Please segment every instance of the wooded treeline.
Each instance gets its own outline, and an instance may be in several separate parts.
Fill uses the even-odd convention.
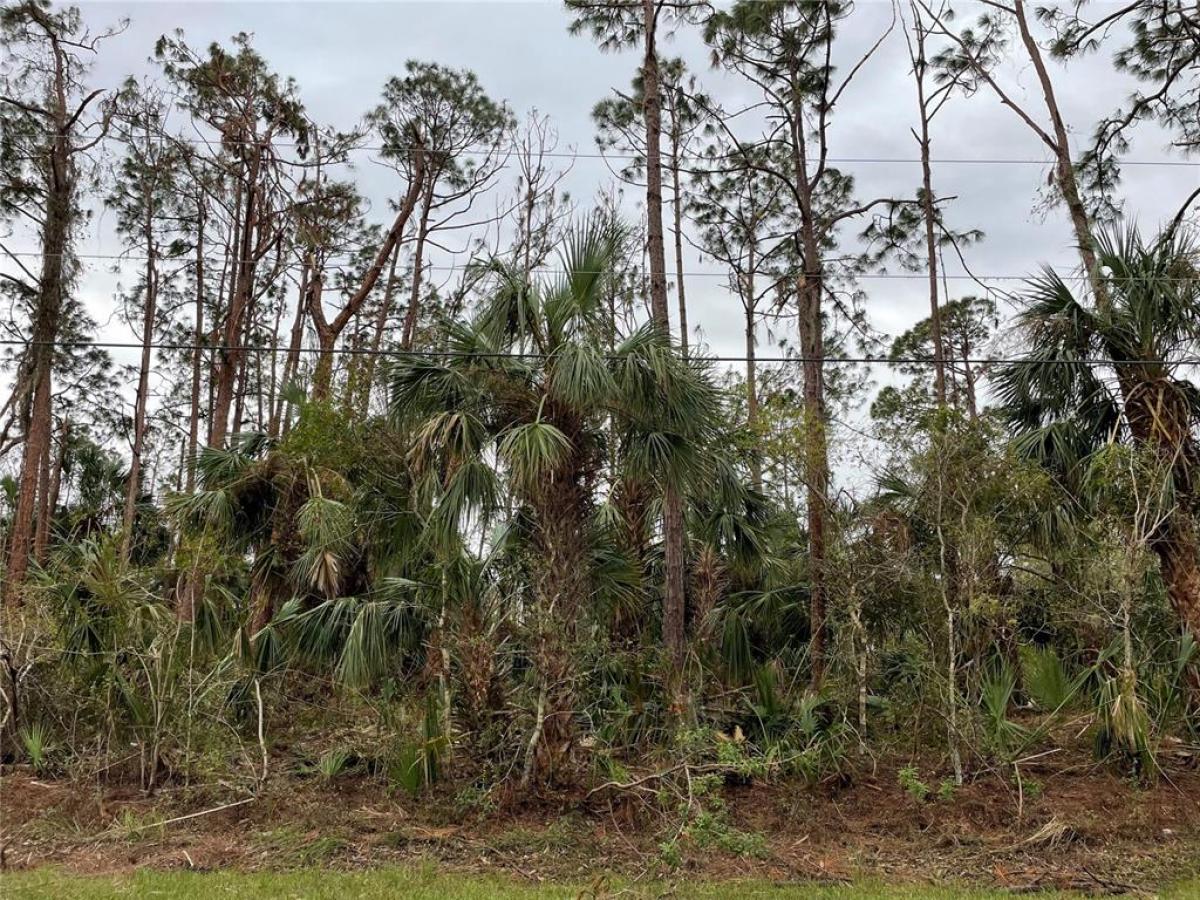
[[[1122,195],[1120,161],[1136,129],[1150,122],[1170,135],[1176,160],[1200,149],[1200,10],[1183,0],[1131,3],[1092,21],[1090,9],[909,1],[861,57],[832,66],[854,5],[836,0],[697,2],[567,0],[570,29],[605,50],[635,50],[630,87],[595,104],[596,141],[627,193],[644,194],[640,222],[623,217],[616,186],[585,203],[562,188],[570,162],[548,116],[518,116],[468,70],[409,60],[349,132],[311,118],[300,85],[277,75],[246,34],[204,48],[167,34],[153,48],[156,74],[109,89],[93,85],[88,67],[119,30],[92,32],[77,10],[27,0],[0,11],[0,211],[11,390],[0,413],[4,603],[0,650],[4,754],[42,767],[136,776],[146,788],[208,768],[267,778],[272,736],[302,704],[327,707],[305,746],[324,765],[349,746],[378,777],[413,790],[469,770],[485,785],[579,784],[591,768],[615,780],[651,747],[807,779],[853,763],[854,747],[905,745],[942,754],[953,779],[1056,738],[1055,727],[1085,711],[1099,752],[1150,777],[1163,740],[1196,741],[1200,566],[1197,520],[1200,316],[1195,171],[1183,166],[1169,221],[1136,225],[1137,198]],[[1049,190],[1079,249],[1077,270],[1032,272],[1003,317],[994,296],[948,289],[946,258],[965,263],[983,234],[935,181],[937,114],[965,102],[1017,118],[1049,156]],[[854,113],[845,96],[886,40],[908,47],[915,129],[895,140],[920,157],[920,182],[868,197],[837,164],[831,122]],[[687,253],[727,268],[727,297],[745,323],[744,360],[720,367],[689,331]],[[1066,121],[1055,92],[1064,61],[1101,53],[1138,86],[1100,123]],[[860,277],[883,266],[928,278],[929,315],[899,337],[876,334]],[[85,305],[79,240],[100,214],[115,223],[125,281],[104,312]],[[665,40],[682,28],[702,34],[715,66],[755,100],[750,110],[723,110]],[[870,491],[845,491],[831,462],[850,411],[868,404],[874,463]],[[347,163],[364,149],[389,168],[391,203],[371,207]],[[92,336],[110,310],[128,323],[139,361],[121,368]],[[901,377],[874,394],[859,356],[887,355]],[[1015,95],[1001,71],[1009,55],[1035,75],[1038,91]],[[471,263],[447,276],[436,263],[447,244],[470,247]],[[765,322],[788,360],[759,363]]]

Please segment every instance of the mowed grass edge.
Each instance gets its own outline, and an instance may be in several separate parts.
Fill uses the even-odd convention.
[[[0,896],[7,900],[29,900],[52,897],[56,900],[96,900],[100,898],[169,897],[173,900],[215,900],[232,897],[277,898],[395,898],[453,900],[592,897],[626,888],[625,896],[655,896],[722,897],[821,900],[935,900],[990,900],[1012,896],[1011,892],[954,886],[888,885],[872,880],[842,886],[813,883],[777,883],[751,880],[690,882],[683,875],[669,881],[640,885],[592,883],[556,883],[536,884],[500,875],[484,876],[444,872],[435,867],[383,868],[358,872],[331,871],[313,868],[283,872],[235,872],[146,871],[117,875],[81,875],[45,867],[33,870],[0,875]],[[1189,879],[1162,890],[1157,896],[1181,900],[1200,897],[1200,879]],[[1068,898],[1082,895],[1069,892],[1044,892],[1039,898]]]

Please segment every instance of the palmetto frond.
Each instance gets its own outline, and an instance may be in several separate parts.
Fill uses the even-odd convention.
[[[575,410],[589,412],[608,405],[616,392],[616,382],[601,351],[593,344],[571,343],[560,347],[549,362],[547,377],[547,391],[550,396],[565,403]]]
[[[229,534],[234,520],[234,508],[229,492],[223,489],[211,490],[199,490],[191,494],[175,494],[170,496],[166,503],[167,511],[178,520],[193,528],[204,529],[220,534]]]
[[[401,424],[420,420],[431,411],[457,410],[468,407],[478,392],[478,388],[463,368],[438,361],[432,358],[412,357],[394,365],[392,371],[390,410],[393,419]]]
[[[590,216],[570,232],[560,254],[563,274],[548,292],[543,304],[547,338],[547,350],[556,351],[565,341],[581,339],[586,331],[595,329],[598,324],[597,318],[603,307],[606,285],[614,270],[625,238],[625,229],[609,217],[598,213]]]
[[[406,655],[419,652],[421,636],[426,625],[427,612],[415,598],[423,585],[403,579],[384,579],[378,589],[367,596],[337,597],[329,599],[306,611],[295,604],[290,605],[275,618],[275,627],[288,635],[289,643],[300,658],[316,663],[333,663],[336,680],[350,688],[363,688],[390,674],[396,674]]]
[[[314,494],[297,511],[297,525],[305,546],[295,564],[298,582],[328,597],[338,593],[344,568],[344,559],[353,549],[356,524],[352,508],[341,501]]]
[[[489,438],[486,427],[474,413],[454,410],[435,413],[419,427],[414,437],[410,456],[418,471],[430,465],[436,460],[446,460],[450,466],[475,458],[482,452]]]
[[[527,489],[536,487],[540,480],[551,478],[567,457],[572,447],[570,440],[558,427],[539,419],[509,429],[500,440],[499,455],[508,467],[512,478]]]
[[[454,468],[445,482],[425,523],[424,540],[429,549],[439,552],[457,545],[459,531],[472,513],[478,514],[480,524],[484,525],[499,503],[500,487],[495,472],[483,459],[476,457]]]
[[[490,269],[497,282],[497,287],[476,316],[471,330],[492,347],[530,347],[544,352],[546,341],[540,297],[535,286],[527,280],[527,274],[516,265],[493,260]]]
[[[206,487],[226,486],[236,482],[245,476],[258,462],[258,454],[244,453],[240,444],[230,448],[204,448],[197,457],[196,468],[200,484]]]

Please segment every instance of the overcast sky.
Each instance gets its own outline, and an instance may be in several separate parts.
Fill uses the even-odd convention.
[[[180,27],[194,47],[225,40],[238,31],[252,32],[255,46],[279,73],[295,78],[307,109],[316,120],[349,129],[376,103],[382,84],[411,58],[473,69],[486,90],[520,114],[534,108],[550,116],[560,135],[560,148],[594,152],[590,108],[614,87],[626,87],[638,64],[637,53],[602,54],[588,38],[568,34],[569,16],[559,2],[474,2],[83,3],[84,18],[96,29],[128,17],[129,29],[105,45],[92,73],[95,86],[114,87],[126,76],[154,71],[148,58],[159,35]],[[988,237],[969,253],[973,272],[1020,277],[1043,263],[1076,264],[1066,217],[1060,209],[1044,210],[1040,202],[1049,169],[1048,164],[944,162],[933,170],[936,193],[957,196],[947,216],[953,228],[982,228]],[[915,99],[903,37],[898,30],[890,36],[841,101],[831,133],[832,157],[915,159]],[[1034,136],[988,92],[955,101],[935,121],[935,158],[1046,161],[1047,152]],[[1107,50],[1097,56],[1052,71],[1067,119],[1081,142],[1097,119],[1118,104],[1131,87],[1127,79],[1113,71]],[[735,354],[742,350],[740,305],[721,289],[720,270],[690,251],[685,262],[690,317],[713,352]],[[1123,191],[1127,212],[1149,229],[1175,211],[1185,194],[1200,182],[1200,167],[1127,166]],[[920,280],[866,279],[873,327],[895,335],[927,314],[927,295]],[[713,69],[695,30],[682,30],[661,51],[684,58],[716,100],[733,109],[750,96],[744,83]],[[841,164],[856,177],[860,197],[912,195],[919,178],[919,166],[910,162]],[[839,37],[838,58],[848,61],[876,40],[893,18],[889,3],[860,1]],[[130,330],[112,316],[115,276],[92,262],[80,286],[106,337],[129,341]],[[397,194],[397,179],[361,153],[357,170],[359,184],[383,222],[386,199]],[[580,158],[566,182],[577,198],[587,201],[611,176],[604,160]],[[1003,83],[1035,109],[1041,101],[1032,70],[1016,63],[1004,67]],[[1168,159],[1167,138],[1151,125],[1139,132],[1129,156],[1144,161]],[[78,249],[82,253],[116,253],[121,249],[103,217]],[[969,281],[955,281],[950,293],[979,293]],[[960,19],[975,15],[975,4],[960,3]]]

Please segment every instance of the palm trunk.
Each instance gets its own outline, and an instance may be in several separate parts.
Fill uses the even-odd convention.
[[[1187,512],[1176,511],[1163,526],[1161,534],[1152,539],[1151,546],[1160,561],[1162,577],[1167,589],[1169,599],[1183,629],[1200,638],[1200,548],[1195,523]]]

